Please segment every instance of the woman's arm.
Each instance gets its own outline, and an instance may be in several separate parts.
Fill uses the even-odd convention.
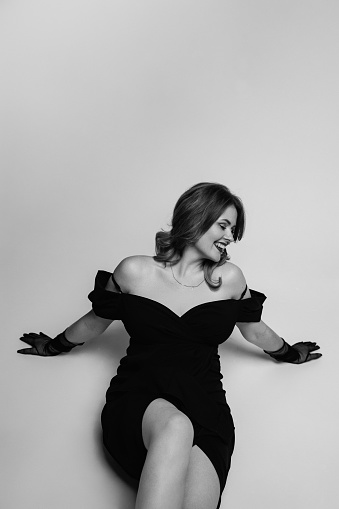
[[[65,335],[68,341],[75,344],[83,343],[100,335],[106,330],[113,320],[111,320],[99,317],[92,310],[70,325],[65,331]]]
[[[261,348],[268,354],[275,359],[279,361],[294,363],[298,364],[321,357],[321,353],[310,353],[320,348],[315,342],[299,342],[291,346],[268,326],[261,320],[259,321],[237,322],[236,324],[244,338],[251,343]],[[234,295],[236,299],[243,299],[246,303],[246,299],[251,297],[250,290],[247,287],[243,272],[236,266],[231,263],[231,280],[234,290]],[[247,288],[245,295],[243,293],[245,288]]]
[[[54,338],[52,338],[41,332],[39,334],[35,333],[26,333],[19,339],[26,343],[31,347],[18,350],[17,353],[45,356],[54,356],[64,352],[68,352],[75,347],[81,345],[85,342],[98,336],[104,332],[113,320],[98,317],[92,310],[68,327],[65,331]]]
[[[68,352],[75,347],[81,345],[85,342],[98,336],[104,332],[113,320],[97,316],[93,309],[71,325],[63,332],[54,338],[52,338],[41,332],[39,334],[35,333],[26,333],[19,339],[26,343],[31,347],[18,350],[17,353],[45,356],[52,356],[64,352]],[[118,294],[118,290],[110,277],[104,289]]]
[[[262,321],[258,322],[239,322],[236,324],[244,338],[251,343],[265,350],[270,351],[275,351],[281,348],[284,343],[283,339]]]
[[[239,322],[236,324],[246,340],[261,348],[274,359],[278,361],[300,364],[308,361],[317,359],[321,357],[322,353],[310,353],[321,348],[314,342],[298,342],[291,346],[282,338],[280,337],[263,322],[259,322]]]

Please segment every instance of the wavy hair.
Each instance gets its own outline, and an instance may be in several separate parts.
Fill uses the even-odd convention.
[[[156,233],[155,240],[155,249],[156,255],[152,258],[156,261],[174,264],[178,263],[186,246],[196,243],[217,220],[226,208],[232,205],[237,209],[237,219],[233,236],[235,241],[239,241],[243,236],[245,228],[245,212],[241,199],[232,193],[226,186],[216,183],[202,182],[191,187],[180,196],[174,208],[171,224],[171,231],[162,230]],[[207,283],[211,288],[220,288],[222,281],[220,276],[217,281],[211,277],[215,268],[222,265],[230,258],[226,251],[217,263],[206,259],[203,263],[204,276]]]

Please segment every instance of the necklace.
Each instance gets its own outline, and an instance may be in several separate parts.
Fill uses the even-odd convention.
[[[170,265],[171,270],[172,274],[173,277],[176,282],[182,286],[191,288],[193,289],[201,285],[205,280],[204,278],[198,285],[187,285],[183,284],[179,281],[176,278],[173,271],[172,265]]]

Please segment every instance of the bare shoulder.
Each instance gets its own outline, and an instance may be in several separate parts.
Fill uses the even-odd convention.
[[[149,272],[150,268],[154,266],[154,262],[153,257],[144,255],[134,255],[125,258],[118,264],[114,271],[114,277],[116,281],[119,285],[123,292],[129,293],[131,289],[136,283],[144,278],[145,274]]]
[[[244,275],[241,269],[236,265],[230,262],[225,262],[227,263],[217,268],[220,270],[220,274],[222,278],[222,286],[226,288],[229,292],[230,287],[232,290],[232,298],[239,299],[244,291],[246,287],[246,280]]]

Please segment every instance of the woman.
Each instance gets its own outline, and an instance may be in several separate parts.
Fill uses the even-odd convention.
[[[262,305],[266,297],[261,293],[248,289],[241,269],[228,261],[227,246],[243,237],[245,217],[242,201],[223,185],[212,183],[200,183],[187,190],[179,199],[174,209],[171,231],[156,234],[156,256],[131,256],[121,261],[113,273],[98,271],[94,289],[89,295],[93,309],[53,339],[42,333],[25,334],[20,339],[30,345],[19,353],[47,356],[66,352],[103,332],[116,319],[122,320],[130,337],[130,343],[106,394],[106,403],[102,412],[103,439],[105,447],[126,472],[139,481],[136,509],[214,509],[220,507],[221,495],[225,485],[234,445],[234,425],[221,380],[218,345],[227,339],[236,324],[245,339],[261,348],[276,360],[298,364],[321,357],[321,353],[310,353],[320,348],[314,342],[300,342],[290,346],[261,320]]]

